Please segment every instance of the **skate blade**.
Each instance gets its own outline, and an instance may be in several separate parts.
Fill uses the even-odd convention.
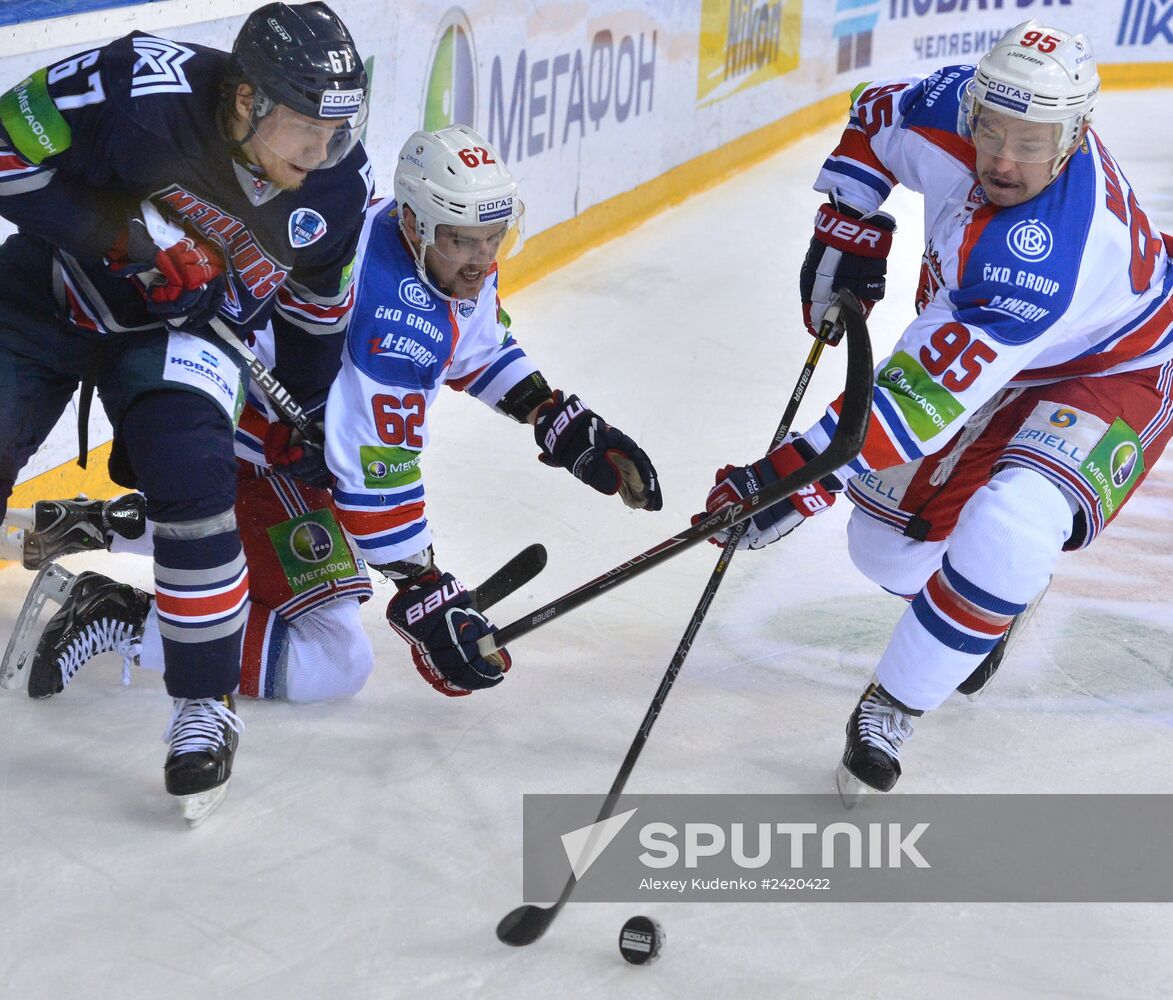
[[[189,829],[193,829],[201,825],[219,806],[228,792],[229,779],[222,784],[206,791],[176,797],[179,802],[181,811]]]
[[[867,796],[883,794],[855,777],[847,768],[841,760],[835,772],[836,788],[843,804],[846,809],[852,809],[859,805]]]
[[[0,667],[0,687],[11,690],[27,689],[28,669],[43,630],[42,620],[45,616],[46,604],[50,601],[63,606],[76,582],[76,575],[55,564],[50,564],[42,569],[36,576],[14,625]]]

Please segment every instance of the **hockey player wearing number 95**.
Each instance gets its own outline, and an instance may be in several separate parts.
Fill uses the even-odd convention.
[[[155,591],[168,691],[174,700],[164,784],[192,820],[206,814],[227,788],[240,726],[230,695],[239,681],[241,640],[248,612],[248,574],[232,507],[237,486],[232,433],[243,396],[242,361],[208,327],[218,317],[245,337],[271,323],[276,347],[275,375],[307,409],[321,408],[337,367],[352,297],[351,270],[363,214],[371,196],[370,168],[358,139],[366,116],[367,75],[347,29],[325,3],[268,4],[246,17],[230,54],[136,32],[33,73],[0,97],[0,214],[21,228],[0,247],[0,499],[10,495],[17,473],[46,437],[80,383],[83,417],[95,386],[115,430],[110,477],[145,494],[154,532]]]
[[[855,90],[848,125],[814,185],[830,199],[818,210],[814,234],[799,281],[808,328],[818,333],[835,289],[850,288],[867,306],[884,295],[884,264],[895,223],[879,207],[897,182],[924,194],[927,220],[917,315],[876,373],[870,428],[860,457],[844,469],[754,517],[745,542],[754,549],[778,539],[845,491],[854,505],[847,536],[853,561],[870,579],[910,602],[850,719],[838,781],[841,793],[892,789],[901,773],[901,751],[916,717],[941,705],[954,690],[976,695],[998,666],[1012,628],[1044,590],[1059,552],[1089,546],[1126,503],[1162,453],[1173,430],[1173,275],[1166,248],[1173,240],[1155,231],[1126,177],[1090,124],[1100,83],[1089,39],[1031,20],[1012,29],[974,66],[948,66],[928,76],[865,84]],[[764,487],[826,445],[838,419],[838,400],[819,423],[750,466],[722,469],[707,501],[709,511]]]
[[[512,419],[532,426],[543,464],[562,467],[600,493],[619,496],[627,506],[656,512],[663,502],[653,463],[631,438],[602,419],[577,396],[552,389],[510,332],[510,321],[498,298],[496,257],[516,236],[523,209],[514,179],[492,145],[468,126],[456,125],[433,132],[415,132],[402,147],[395,175],[395,200],[369,209],[360,242],[357,296],[342,369],[330,392],[326,410],[326,461],[335,478],[334,497],[338,515],[366,563],[392,578],[398,590],[387,609],[388,623],[409,643],[417,671],[441,694],[459,696],[500,683],[511,662],[505,649],[483,658],[475,643],[495,629],[473,606],[462,582],[435,564],[420,459],[429,439],[429,417],[444,384],[465,392]]]

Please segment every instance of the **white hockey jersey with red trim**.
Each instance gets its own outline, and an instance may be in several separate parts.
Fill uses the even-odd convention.
[[[980,407],[1005,387],[1154,367],[1173,357],[1173,272],[1161,233],[1154,229],[1122,170],[1093,131],[1048,188],[1023,205],[1000,209],[988,201],[976,175],[974,149],[958,130],[960,95],[975,68],[953,65],[924,78],[910,78],[856,88],[847,129],[816,179],[815,188],[866,213],[877,210],[898,182],[923,194],[925,246],[915,318],[877,370],[871,425],[863,453],[849,468],[858,473],[911,461],[942,449]],[[803,434],[815,448],[825,448],[837,422],[838,400],[820,423]]]

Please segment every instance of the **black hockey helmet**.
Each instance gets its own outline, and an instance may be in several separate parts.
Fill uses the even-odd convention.
[[[277,2],[267,4],[249,15],[239,32],[232,51],[234,73],[249,83],[269,102],[283,105],[310,117],[324,119],[348,118],[359,114],[364,108],[368,84],[367,74],[349,31],[326,3],[313,2],[296,5]]]

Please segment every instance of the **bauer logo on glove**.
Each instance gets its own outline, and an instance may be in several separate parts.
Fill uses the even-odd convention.
[[[567,397],[557,389],[538,410],[534,422],[536,442],[541,450],[539,458],[546,465],[564,467],[577,478],[603,494],[612,495],[618,493],[628,507],[653,511],[661,509],[663,503],[655,469],[644,451],[626,434],[605,422],[575,395]]]

